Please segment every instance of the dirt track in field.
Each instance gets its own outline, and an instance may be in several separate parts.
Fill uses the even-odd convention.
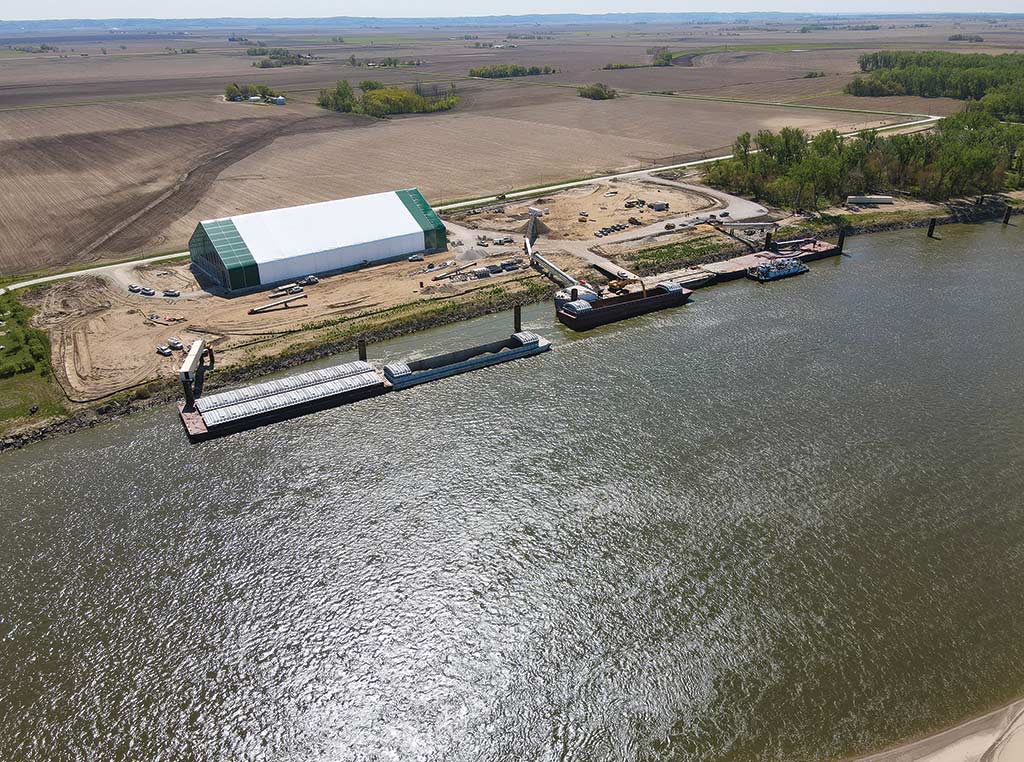
[[[69,261],[85,262],[135,255],[142,244],[159,242],[161,232],[192,209],[224,169],[271,144],[277,138],[357,126],[359,121],[317,116],[305,117],[238,119],[150,128],[71,134],[0,143],[10,201],[0,211],[0,234],[7,244],[0,274],[55,266]]]

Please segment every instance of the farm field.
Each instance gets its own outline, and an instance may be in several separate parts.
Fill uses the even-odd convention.
[[[870,112],[949,114],[963,107],[959,101],[914,98],[853,98],[840,92],[857,71],[857,55],[881,47],[964,50],[946,39],[952,32],[983,33],[985,43],[968,49],[998,52],[1024,47],[1024,24],[1012,20],[996,25],[969,19],[887,17],[861,32],[843,27],[871,19],[850,19],[803,31],[799,22],[694,24],[495,26],[410,29],[341,28],[237,30],[246,40],[230,42],[221,30],[30,34],[10,34],[0,40],[0,153],[5,163],[5,203],[0,206],[0,277],[181,250],[198,219],[401,187],[418,186],[436,203],[605,172],[719,154],[740,131],[798,126],[812,133],[830,128],[848,131],[895,122],[901,117]],[[405,87],[455,85],[462,100],[452,112],[378,120],[325,112],[314,105],[318,92],[342,78],[357,86],[365,78]],[[223,87],[230,82],[261,82],[288,95],[287,107],[223,103]],[[245,49],[259,42],[309,55],[309,65],[257,70]],[[553,66],[556,74],[504,80],[470,80],[470,67],[504,63]],[[576,86],[601,80],[620,90],[620,98],[599,103],[576,97]],[[607,63],[645,65],[659,46],[678,54],[674,66],[605,70]],[[418,64],[390,69],[368,65],[389,57]]]

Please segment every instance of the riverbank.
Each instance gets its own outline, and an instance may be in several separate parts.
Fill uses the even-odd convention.
[[[486,287],[467,296],[409,302],[373,315],[325,321],[306,328],[309,338],[286,346],[274,355],[253,357],[213,374],[208,392],[220,387],[249,381],[354,348],[360,338],[373,343],[527,304],[537,303],[550,297],[557,287],[538,276],[520,280],[527,285],[511,290],[505,286]],[[828,214],[788,222],[779,230],[778,237],[837,235],[842,229],[853,235],[927,226],[933,217],[941,225],[995,220],[1000,218],[1009,202],[1015,215],[1024,213],[1020,193],[987,198],[983,204],[944,204],[945,214],[937,215],[935,209],[878,211],[856,214]],[[36,421],[21,419],[17,425],[0,433],[0,451],[19,448],[38,441],[92,427],[104,422],[178,401],[182,393],[176,379],[154,381],[95,403],[80,405],[66,414]],[[683,257],[685,266],[723,261],[744,252],[750,246],[730,238],[716,246]],[[667,260],[662,263],[664,272],[670,272],[680,264]]]
[[[431,299],[408,303],[371,315],[323,322],[310,328],[310,339],[288,345],[276,354],[254,357],[234,366],[220,367],[208,377],[207,393],[226,386],[253,381],[268,375],[356,348],[360,338],[371,344],[482,316],[550,299],[557,287],[539,275],[517,280],[515,285],[489,286],[465,296],[446,299]],[[21,448],[36,442],[93,427],[102,423],[178,401],[183,394],[177,378],[149,382],[130,392],[120,393],[98,403],[82,405],[65,416],[55,416],[17,428],[0,436],[0,451]]]
[[[853,759],[849,762],[1018,762],[1024,758],[1024,698],[1005,706],[929,736],[899,745],[890,749]]]

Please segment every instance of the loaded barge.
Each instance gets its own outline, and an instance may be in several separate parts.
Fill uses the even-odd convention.
[[[399,390],[484,367],[545,352],[550,349],[550,342],[533,332],[515,332],[507,339],[420,360],[393,363],[385,365],[383,371],[385,379],[394,389]]]
[[[688,301],[693,292],[672,281],[665,281],[648,290],[633,292],[606,298],[585,299],[579,298],[560,304],[556,301],[556,316],[561,323],[576,331],[584,331],[599,326],[636,316],[672,307],[680,306]]]
[[[506,339],[420,360],[388,364],[382,372],[365,360],[365,344],[360,344],[360,360],[332,366],[206,396],[195,396],[192,384],[196,375],[194,366],[187,379],[183,365],[182,379],[185,384],[186,401],[179,404],[179,414],[190,442],[200,442],[313,412],[339,406],[454,375],[546,352],[552,346],[545,338],[529,332],[518,331]]]

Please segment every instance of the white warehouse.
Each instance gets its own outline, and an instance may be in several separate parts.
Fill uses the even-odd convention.
[[[445,226],[417,189],[409,189],[209,220],[199,223],[189,242],[192,268],[228,291],[244,291],[296,279],[308,274],[324,274],[402,258],[411,254],[442,250],[447,246]]]

